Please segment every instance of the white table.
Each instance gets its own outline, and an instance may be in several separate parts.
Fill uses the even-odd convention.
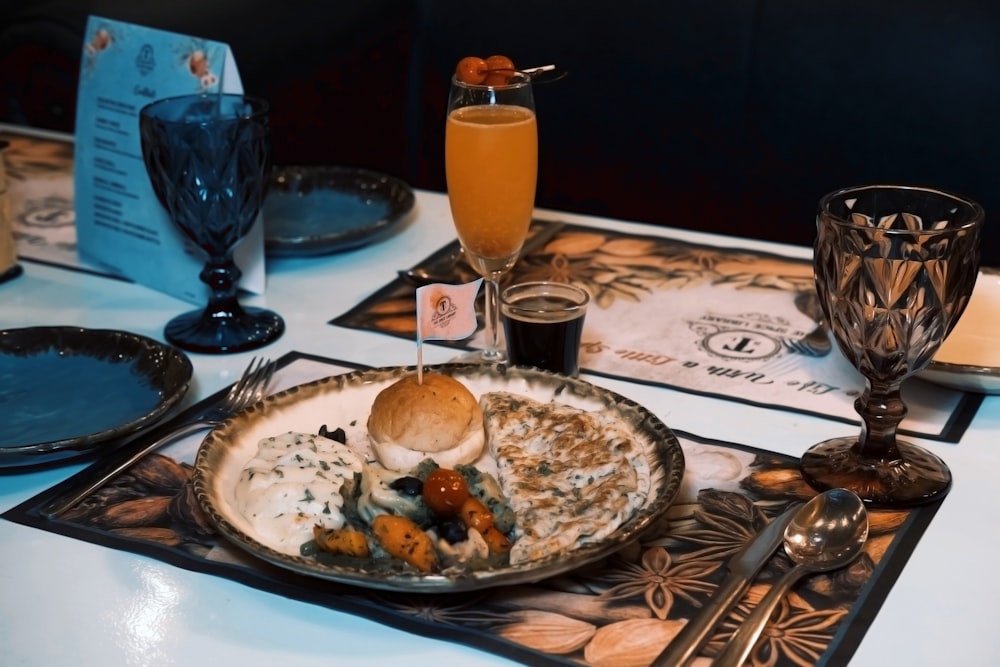
[[[415,636],[351,615],[265,593],[225,579],[189,572],[162,562],[0,520],[0,663],[7,665],[231,665],[250,666],[367,665],[511,665],[508,660],[458,644]],[[1000,458],[1000,397],[988,397],[961,443],[920,442],[947,460],[955,477],[954,488],[928,528],[857,651],[853,665],[1000,665],[1000,638],[995,621],[1000,590],[995,549],[1000,532],[993,505]],[[397,269],[412,265],[454,237],[445,196],[419,191],[414,217],[389,240],[350,253],[318,258],[269,260],[267,294],[244,301],[273,308],[286,319],[287,332],[264,352],[275,359],[291,349],[375,365],[415,364],[414,343],[376,333],[342,329],[326,324],[393,278]],[[161,340],[164,322],[191,305],[137,285],[25,261],[23,277],[0,285],[0,329],[37,325],[62,325],[125,329]],[[602,378],[587,378],[643,403],[671,427],[796,456],[839,427],[826,420]],[[196,377],[187,401],[196,402],[232,382],[255,352],[232,355],[191,355]],[[0,477],[0,512],[51,487],[83,467],[77,464]],[[720,243],[717,237],[541,210],[541,217],[656,234],[662,232],[685,240]],[[746,241],[742,246],[808,258],[809,249]],[[424,363],[443,363],[455,355],[446,348],[424,345]]]

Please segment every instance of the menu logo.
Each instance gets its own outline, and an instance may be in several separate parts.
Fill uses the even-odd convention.
[[[790,324],[782,318],[759,313],[741,313],[736,315],[706,314],[696,321],[690,322],[691,329],[701,335],[700,347],[715,357],[730,359],[742,359],[765,360],[778,354],[783,348],[782,339],[789,334]]]
[[[152,45],[147,43],[142,46],[136,58],[135,62],[137,70],[142,76],[146,76],[152,72],[155,67],[154,51]]]

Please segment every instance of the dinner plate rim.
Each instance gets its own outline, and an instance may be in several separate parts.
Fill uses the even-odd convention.
[[[950,362],[946,360],[932,359],[925,369],[919,373],[918,377],[930,382],[955,389],[988,394],[1000,394],[1000,366]],[[985,267],[980,266],[981,277],[988,276],[995,281],[1000,275],[1000,267]],[[995,283],[992,289],[1000,289],[1000,283]],[[1000,344],[1000,335],[996,340]]]
[[[89,454],[116,438],[145,430],[154,425],[179,404],[189,389],[193,374],[193,366],[189,357],[178,348],[142,335],[123,330],[57,325],[12,328],[0,330],[0,356],[30,355],[61,347],[67,353],[78,353],[98,359],[114,357],[117,361],[143,362],[148,360],[153,364],[148,370],[160,372],[143,375],[157,390],[160,399],[152,409],[130,417],[118,424],[99,431],[11,446],[0,446],[0,468],[15,468],[68,460]]]
[[[939,361],[933,361],[917,375],[924,380],[955,389],[988,394],[1000,394],[1000,368],[995,367],[961,364]]]
[[[304,257],[325,255],[355,249],[377,241],[404,221],[415,205],[415,194],[411,186],[402,179],[374,169],[341,165],[313,165],[289,164],[272,166],[270,190],[264,204],[264,239],[265,251],[268,255],[278,257]],[[371,189],[365,190],[367,194],[378,193],[389,204],[391,211],[386,215],[376,217],[353,227],[332,232],[318,231],[313,228],[294,235],[284,235],[269,229],[266,216],[269,198],[279,191],[278,186],[282,179],[295,175],[298,179],[307,178],[315,181],[324,177],[353,178],[363,180]],[[341,193],[349,190],[337,188]]]
[[[569,395],[596,400],[607,408],[631,415],[635,422],[627,422],[645,438],[644,451],[651,468],[651,500],[605,540],[524,564],[493,570],[480,570],[453,576],[442,574],[420,574],[403,567],[397,571],[377,573],[356,568],[329,565],[307,556],[292,556],[281,552],[244,533],[227,518],[222,501],[217,498],[213,479],[217,464],[224,462],[226,453],[226,430],[245,428],[247,419],[266,418],[268,411],[277,411],[298,400],[344,391],[355,385],[390,382],[416,370],[414,366],[394,366],[359,370],[318,379],[286,389],[243,411],[209,433],[201,444],[195,459],[192,481],[196,498],[211,522],[231,543],[254,556],[284,569],[319,579],[380,590],[428,593],[464,591],[533,582],[569,571],[608,556],[631,543],[665,514],[679,493],[685,469],[684,455],[679,439],[669,427],[644,406],[615,392],[582,380],[531,368],[459,363],[424,366],[424,372],[442,372],[461,377],[482,378],[491,374],[485,381],[507,384],[511,379],[537,383],[552,392],[552,398]]]

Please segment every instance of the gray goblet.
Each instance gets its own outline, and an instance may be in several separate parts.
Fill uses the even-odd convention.
[[[873,507],[907,507],[941,498],[951,488],[951,472],[940,458],[923,448],[897,439],[897,428],[907,412],[900,390],[902,382],[928,364],[965,309],[978,276],[980,235],[984,219],[983,207],[968,199],[936,189],[890,185],[875,185],[843,189],[824,196],[819,203],[814,261],[817,291],[826,317],[841,352],[864,376],[867,386],[854,405],[862,420],[861,435],[831,439],[810,448],[801,459],[802,476],[817,489],[848,488]]]

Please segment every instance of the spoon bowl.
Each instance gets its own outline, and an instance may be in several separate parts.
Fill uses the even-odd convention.
[[[787,555],[797,564],[806,566],[816,572],[839,568],[851,562],[859,553],[867,537],[868,529],[867,513],[861,500],[856,494],[845,489],[833,489],[816,496],[796,513],[786,528],[784,535],[784,548]]]
[[[868,535],[869,524],[865,506],[857,494],[845,489],[830,489],[816,496],[798,510],[786,528],[784,534],[784,551],[796,565],[776,582],[735,633],[713,664],[717,667],[737,667],[743,664],[778,604],[792,585],[807,574],[828,571],[846,566],[860,554]]]

